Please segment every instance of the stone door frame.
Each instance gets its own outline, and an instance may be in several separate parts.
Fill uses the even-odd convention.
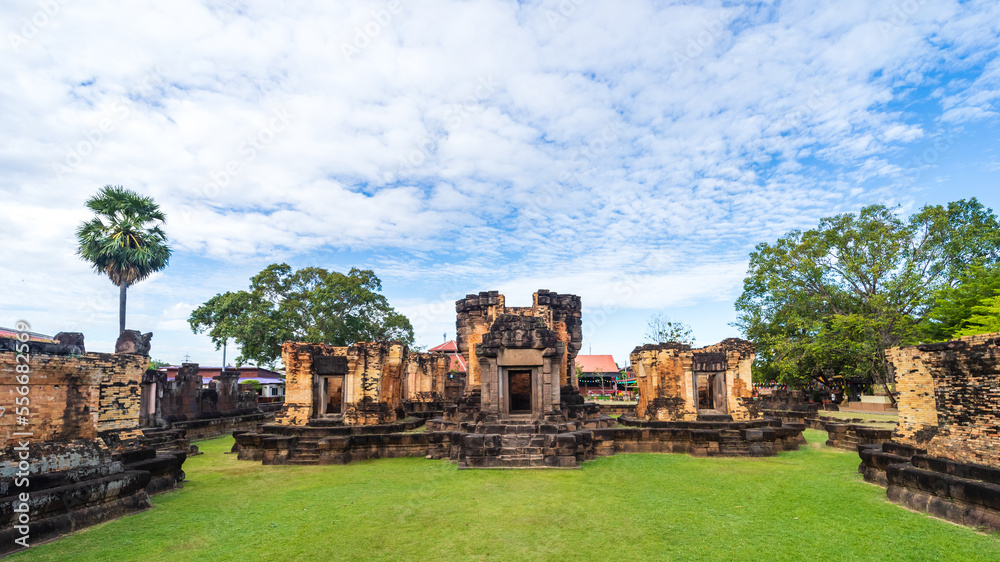
[[[707,413],[728,414],[728,403],[726,379],[727,375],[727,371],[692,371],[692,386],[693,402],[695,409],[698,413]],[[700,407],[699,393],[699,376],[703,376],[712,377],[714,374],[714,378],[709,378],[710,383],[709,390],[713,399],[713,408],[709,409],[704,409]]]
[[[541,415],[541,384],[538,366],[504,366],[498,368],[500,374],[498,387],[500,416],[506,418],[520,418],[528,416],[534,418]],[[516,411],[519,413],[511,413],[510,406],[509,375],[510,371],[529,371],[530,405],[530,411]]]

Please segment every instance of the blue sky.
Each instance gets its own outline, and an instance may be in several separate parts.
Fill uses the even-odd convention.
[[[420,346],[454,337],[454,301],[467,293],[500,289],[512,305],[526,305],[537,288],[581,295],[584,304],[585,352],[611,353],[622,366],[655,312],[689,323],[700,346],[739,334],[731,325],[750,249],[792,230],[873,203],[897,204],[904,215],[923,205],[973,197],[999,210],[1000,5],[994,1],[842,1],[830,6],[788,2],[636,2],[622,1],[250,3],[235,0],[79,3],[4,2],[0,10],[0,196],[0,326],[26,318],[38,332],[83,331],[91,351],[112,350],[117,328],[117,290],[75,257],[74,228],[89,216],[82,204],[104,184],[121,184],[154,197],[168,214],[167,230],[175,251],[170,268],[129,290],[128,327],[154,332],[152,356],[165,361],[221,362],[208,337],[191,334],[185,320],[192,309],[220,291],[246,289],[250,277],[268,264],[375,269],[392,304],[411,318]]]

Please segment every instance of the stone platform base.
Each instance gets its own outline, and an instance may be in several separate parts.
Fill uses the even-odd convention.
[[[554,423],[532,421],[516,422],[458,422],[438,418],[426,421],[426,432],[408,432],[425,422],[420,419],[378,426],[321,425],[320,419],[306,426],[265,425],[259,432],[234,432],[239,459],[261,461],[265,464],[343,464],[354,460],[411,456],[453,460],[462,468],[575,468],[587,460],[619,453],[685,453],[697,456],[773,456],[782,451],[797,449],[803,443],[804,424],[784,424],[775,418],[744,421],[649,422],[628,418],[616,420],[603,416],[593,419]]]
[[[926,451],[890,441],[881,445],[859,445],[858,450],[862,461],[859,470],[867,481],[887,487],[887,498],[895,503],[963,525],[1000,532],[1000,469],[978,464],[964,463],[926,455]]]
[[[27,517],[30,521],[29,545],[106,521],[149,508],[149,496],[178,486],[185,476],[181,468],[187,456],[184,452],[160,453],[151,447],[123,450],[113,453],[101,439],[64,442],[43,442],[30,444],[28,455],[31,465],[28,487],[17,486],[15,465],[0,464],[0,556],[14,551],[19,545],[13,541],[23,535],[17,528],[22,514],[14,510],[20,508],[19,493],[30,493]],[[9,447],[0,458],[16,460],[17,456]]]

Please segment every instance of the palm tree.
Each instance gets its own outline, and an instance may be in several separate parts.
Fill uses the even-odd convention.
[[[164,269],[168,263],[171,251],[166,242],[166,235],[160,227],[166,218],[152,198],[143,196],[122,187],[108,185],[86,202],[86,206],[97,214],[94,218],[81,224],[77,231],[79,246],[77,253],[83,259],[91,263],[96,272],[106,274],[112,282],[120,288],[120,306],[119,315],[120,333],[125,331],[126,299],[127,287],[144,279],[154,272]]]

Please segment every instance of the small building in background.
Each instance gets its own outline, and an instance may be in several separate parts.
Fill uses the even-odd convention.
[[[580,393],[586,398],[600,396],[612,396],[625,389],[618,384],[621,373],[616,363],[611,355],[576,355],[576,366],[578,370]]]
[[[284,373],[253,366],[244,366],[242,367],[228,367],[224,370],[230,373],[235,371],[239,373],[239,384],[244,384],[250,381],[257,381],[261,386],[257,391],[258,403],[280,402],[284,401],[285,391]],[[199,367],[199,371],[206,383],[222,373],[223,369],[219,367]],[[162,367],[157,370],[166,374],[168,380],[173,380],[181,366],[171,365],[166,367]]]

